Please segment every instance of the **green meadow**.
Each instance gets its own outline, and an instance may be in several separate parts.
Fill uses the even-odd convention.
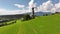
[[[60,34],[60,14],[54,14],[56,15],[44,16],[39,16],[34,19],[26,21],[16,20],[17,22],[14,24],[9,25],[1,27],[0,28],[0,34]]]

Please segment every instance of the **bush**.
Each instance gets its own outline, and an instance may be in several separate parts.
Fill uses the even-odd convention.
[[[43,14],[43,16],[48,16],[48,14]]]
[[[53,12],[52,15],[55,15]]]
[[[48,16],[48,14],[45,15]]]
[[[30,20],[31,19],[30,15],[27,14],[23,16],[21,20],[23,21]]]

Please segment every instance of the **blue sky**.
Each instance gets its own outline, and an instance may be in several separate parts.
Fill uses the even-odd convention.
[[[13,10],[17,10],[22,9],[15,6],[13,5],[16,4],[25,5],[25,7],[27,7],[29,2],[31,1],[29,0],[0,0],[0,9],[3,8],[1,9]],[[47,1],[49,0],[34,0],[34,3],[37,3],[37,6],[41,5],[42,3]],[[52,3],[55,4],[59,2],[59,0],[52,0]]]

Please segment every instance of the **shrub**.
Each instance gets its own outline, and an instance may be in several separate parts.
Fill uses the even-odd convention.
[[[53,12],[52,15],[55,15]]]
[[[48,14],[45,15],[48,16]]]
[[[23,16],[21,20],[23,21],[30,20],[31,19],[30,15],[27,14]]]
[[[43,16],[48,16],[48,14],[43,14]]]

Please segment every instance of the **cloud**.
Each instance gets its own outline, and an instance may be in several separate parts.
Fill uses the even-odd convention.
[[[29,3],[29,8],[32,8],[34,4],[34,0],[31,0]]]
[[[20,8],[24,8],[26,6],[18,4],[13,4],[17,7]]]
[[[38,11],[41,11],[46,12],[51,11],[51,10],[53,7],[52,1],[49,0],[49,1],[43,3],[43,4],[38,7]]]
[[[33,6],[36,13],[37,8],[36,10],[37,4],[38,3],[34,3],[34,0],[31,0],[29,3],[29,12],[32,12],[32,8]]]
[[[37,7],[37,3],[34,3],[34,7]]]
[[[42,3],[42,6],[41,4],[38,8],[37,6],[38,10],[39,11],[46,12],[50,12],[55,13],[56,12],[60,12],[60,2],[55,4],[53,4],[51,0],[47,0],[49,1]]]
[[[56,4],[55,3],[55,8],[56,12],[60,12],[60,2]]]
[[[29,3],[29,12],[33,11],[32,10],[33,5],[34,7],[34,0],[31,0]]]
[[[12,10],[12,11],[5,9],[0,9],[0,15],[10,15],[21,14],[29,12],[27,11],[29,10]]]

